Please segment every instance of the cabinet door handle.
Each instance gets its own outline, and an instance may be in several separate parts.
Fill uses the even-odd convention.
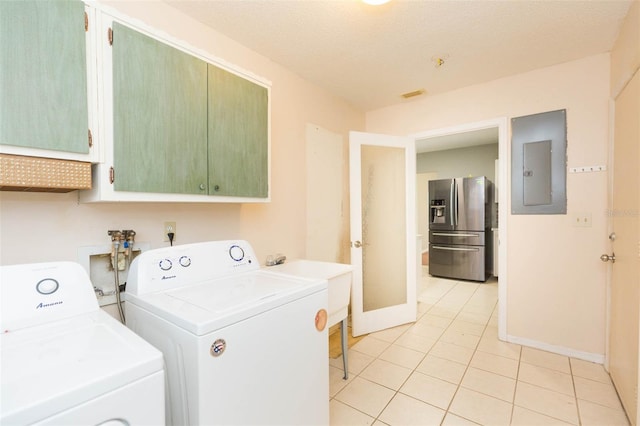
[[[205,190],[206,188],[205,184],[201,183],[199,186],[200,191],[201,190]]]
[[[214,187],[214,191],[216,191],[216,192],[220,190],[220,186],[219,185],[215,185]]]

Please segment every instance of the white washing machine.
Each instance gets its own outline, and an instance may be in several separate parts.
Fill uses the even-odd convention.
[[[327,324],[327,281],[283,276],[261,270],[252,248],[246,241],[215,241],[146,251],[133,260],[127,283],[125,310],[128,326],[163,352],[168,379],[167,402],[167,423],[178,425],[228,425],[235,424],[308,425],[329,423],[328,334]]]
[[[53,262],[0,267],[1,305],[0,321],[1,367],[0,425],[159,425],[164,424],[164,378],[162,354],[130,330],[99,308],[92,285],[86,272],[79,264],[68,262]]]

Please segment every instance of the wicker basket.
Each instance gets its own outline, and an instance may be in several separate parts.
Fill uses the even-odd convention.
[[[91,162],[85,162],[4,154],[0,154],[0,190],[7,191],[52,192],[68,192],[79,189],[91,189]]]

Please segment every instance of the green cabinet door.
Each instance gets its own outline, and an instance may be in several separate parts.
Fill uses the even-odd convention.
[[[113,55],[114,189],[118,191],[153,192],[191,194],[207,194],[207,64],[203,61],[118,23],[113,24]]]
[[[6,1],[0,1],[0,144],[78,153],[88,153],[88,112],[85,21],[84,4],[79,0],[35,1]]]
[[[266,88],[249,81],[215,66],[208,64],[208,99],[209,109],[208,113],[209,165],[209,194],[214,195],[263,198],[268,197],[268,93]]]

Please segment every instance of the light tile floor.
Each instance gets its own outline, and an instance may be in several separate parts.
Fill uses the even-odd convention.
[[[608,374],[601,365],[500,341],[497,337],[497,281],[491,280],[483,284],[429,277],[428,268],[424,267],[416,322],[368,335],[349,350],[349,380],[343,380],[342,358],[330,359],[330,420],[332,425],[585,425],[609,426],[629,424]]]

